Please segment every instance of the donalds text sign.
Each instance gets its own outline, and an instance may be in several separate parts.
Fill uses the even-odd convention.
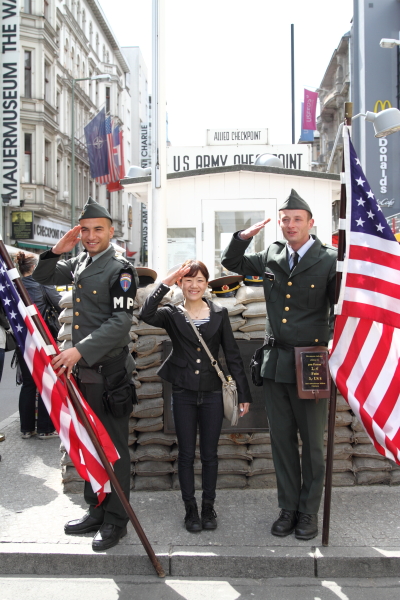
[[[381,194],[386,194],[388,187],[388,140],[384,137],[378,139],[379,147],[379,153],[377,157],[380,166],[379,167],[381,171],[381,177],[379,181],[380,191]],[[392,107],[391,102],[388,100],[383,101],[377,100],[374,107],[374,112],[376,113],[386,109]]]

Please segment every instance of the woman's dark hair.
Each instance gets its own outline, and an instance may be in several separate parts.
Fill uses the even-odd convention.
[[[209,272],[206,266],[202,261],[196,260],[186,260],[182,265],[182,267],[191,265],[190,266],[190,268],[189,272],[184,275],[184,277],[192,277],[196,276],[199,271],[200,271],[202,275],[203,275],[207,282],[209,281]]]
[[[20,272],[22,276],[29,275],[32,269],[36,267],[38,262],[37,258],[31,255],[27,254],[23,252],[18,252],[16,255],[16,261]]]

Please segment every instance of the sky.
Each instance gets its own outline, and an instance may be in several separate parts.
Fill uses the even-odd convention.
[[[295,67],[295,101],[296,141],[300,134],[300,112],[305,88],[315,91],[320,84],[332,55],[343,35],[350,30],[353,11],[353,0],[336,0],[332,3],[325,0],[208,0],[166,0],[165,30],[166,40],[166,85],[170,142],[175,146],[200,146],[206,144],[206,129],[250,129],[268,128],[270,144],[291,144],[291,24],[294,23]],[[152,42],[151,18],[152,0],[99,0],[109,23],[121,46],[140,46],[151,78]]]

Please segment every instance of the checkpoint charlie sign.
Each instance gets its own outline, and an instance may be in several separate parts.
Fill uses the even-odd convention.
[[[311,146],[304,144],[276,145],[248,145],[244,148],[240,146],[227,145],[194,147],[177,147],[171,146],[167,149],[168,173],[173,173],[212,167],[219,167],[244,164],[254,164],[257,158],[260,154],[269,153],[274,155],[281,159],[285,168],[303,170],[310,170],[311,162]]]

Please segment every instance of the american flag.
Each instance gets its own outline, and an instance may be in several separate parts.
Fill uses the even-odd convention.
[[[329,362],[332,375],[338,388],[365,429],[378,452],[400,465],[400,248],[378,204],[363,172],[358,158],[349,137],[348,127],[344,126],[345,181],[346,185],[347,207],[345,224],[346,238],[346,255],[342,263],[337,264],[342,273],[342,282],[338,302],[335,308],[336,315],[332,354]]]
[[[59,353],[56,343],[48,346],[31,318],[36,313],[47,330],[50,340],[52,337],[35,305],[26,307],[12,281],[4,261],[0,257],[0,299],[20,349],[54,425],[59,434],[64,446],[80,476],[91,483],[100,503],[104,500],[106,493],[111,491],[109,477],[86,430],[74,409],[68,393],[65,378],[58,378],[51,365],[52,356]],[[119,455],[106,430],[80,393],[71,376],[71,383],[78,398],[109,461],[113,466]]]

